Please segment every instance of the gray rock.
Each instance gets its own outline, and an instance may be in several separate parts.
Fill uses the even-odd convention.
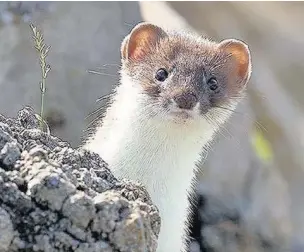
[[[0,208],[0,228],[1,232],[0,237],[0,251],[4,251],[8,249],[14,237],[13,229],[13,225],[10,217],[8,213],[4,209]]]
[[[61,251],[116,252],[156,251],[156,240],[159,232],[160,220],[157,209],[153,205],[147,193],[141,185],[132,183],[128,181],[119,181],[112,175],[105,162],[97,155],[81,149],[77,150],[73,149],[66,143],[57,138],[40,131],[33,112],[30,108],[26,108],[19,112],[17,119],[10,119],[0,116],[0,228],[0,251],[36,251],[57,252]],[[8,161],[7,156],[11,156]]]

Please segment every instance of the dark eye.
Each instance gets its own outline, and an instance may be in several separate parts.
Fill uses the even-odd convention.
[[[218,89],[218,83],[216,79],[216,78],[213,77],[209,79],[207,83],[210,89],[210,90],[215,91]]]
[[[160,69],[156,72],[155,79],[161,82],[165,81],[165,78],[166,80],[168,76],[168,72],[164,69],[162,68]]]

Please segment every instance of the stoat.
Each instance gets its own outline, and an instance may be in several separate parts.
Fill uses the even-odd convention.
[[[227,39],[218,43],[210,40],[183,32],[173,31],[166,31],[162,28],[152,24],[143,22],[135,26],[128,36],[123,41],[121,47],[121,79],[105,115],[95,133],[89,138],[84,147],[99,154],[109,165],[115,176],[141,182],[147,189],[153,201],[159,209],[161,218],[161,228],[159,236],[157,252],[176,252],[185,251],[185,240],[187,236],[187,219],[189,210],[188,193],[192,190],[196,166],[203,150],[233,112],[236,106],[242,97],[251,74],[251,59],[248,47],[245,43],[234,39]]]

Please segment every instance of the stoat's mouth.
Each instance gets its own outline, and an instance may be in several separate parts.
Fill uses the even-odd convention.
[[[192,111],[180,110],[173,110],[175,111],[171,111],[170,110],[169,115],[172,117],[176,119],[184,119],[182,120],[189,119],[193,119],[194,116],[193,115],[191,112]]]
[[[165,118],[172,120],[175,122],[181,122],[192,121],[197,119],[200,117],[199,104],[194,107],[195,108],[190,109],[186,109],[180,108],[174,104],[172,103],[165,103],[167,104],[163,105]]]
[[[169,113],[172,117],[176,119],[189,120],[196,119],[199,114],[199,104],[197,104],[194,108],[190,109],[183,109],[173,105],[169,109]]]

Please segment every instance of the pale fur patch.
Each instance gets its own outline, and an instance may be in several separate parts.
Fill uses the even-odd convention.
[[[189,210],[188,193],[192,188],[191,184],[193,180],[196,163],[199,159],[204,146],[211,140],[214,133],[218,130],[217,126],[209,124],[203,117],[198,115],[198,107],[193,111],[195,120],[191,120],[186,122],[169,120],[162,108],[150,104],[149,98],[142,94],[139,83],[134,83],[126,76],[122,75],[122,83],[118,88],[112,104],[108,109],[102,125],[84,147],[99,154],[109,165],[115,176],[141,182],[147,189],[153,201],[159,209],[162,221],[158,244],[158,252],[179,251],[184,251],[184,243],[182,237],[186,236],[186,230],[187,214]],[[224,122],[226,118],[222,117],[220,121]],[[151,114],[157,116],[152,119]]]

